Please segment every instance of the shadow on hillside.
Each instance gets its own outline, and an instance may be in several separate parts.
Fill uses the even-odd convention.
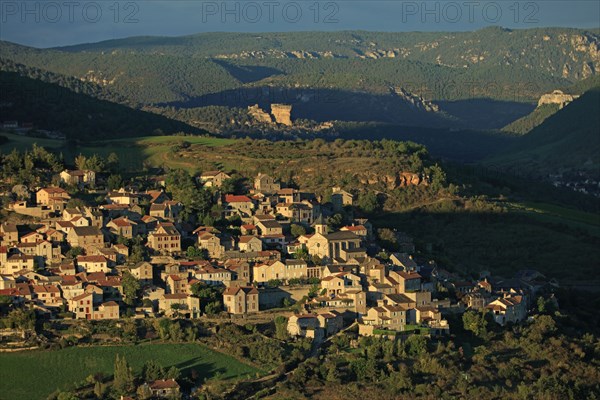
[[[416,104],[399,96],[388,93],[379,94],[335,89],[313,88],[289,88],[262,86],[249,88],[238,88],[205,95],[186,100],[160,104],[160,106],[180,108],[192,108],[210,106],[224,106],[245,108],[257,104],[268,111],[270,104],[276,103],[291,104],[293,108],[292,113],[293,118],[307,119],[319,122],[330,121],[374,122],[443,128],[460,128],[497,129],[529,113],[532,109],[533,105],[516,102],[493,100],[485,98],[447,102],[435,102],[441,105],[441,112],[427,111],[422,104]],[[260,74],[273,73],[279,72],[271,68],[259,67],[237,67],[222,61],[218,63],[239,79],[257,79]],[[262,68],[266,70],[253,71],[257,68]]]
[[[275,68],[265,66],[249,65],[246,66],[236,65],[220,59],[213,59],[213,62],[222,67],[235,78],[244,84],[259,81],[274,76],[283,74],[283,72]]]
[[[515,211],[504,211],[497,206],[475,201],[471,202],[466,209],[457,207],[455,203],[449,200],[435,203],[405,212],[388,213],[371,219],[376,228],[389,228],[408,233],[413,237],[418,251],[425,257],[436,260],[442,268],[454,270],[464,273],[476,279],[480,271],[487,270],[493,274],[510,278],[518,270],[529,269],[539,270],[549,278],[565,279],[565,266],[569,266],[568,275],[569,279],[585,279],[596,275],[596,266],[600,264],[600,235],[595,227],[573,222],[565,218],[546,217],[537,213],[527,213]]]
[[[276,103],[289,104],[293,106],[292,119],[308,119],[320,122],[336,120],[342,121],[398,123],[421,126],[439,127],[460,126],[461,123],[441,113],[428,112],[399,97],[388,94],[376,94],[339,90],[312,88],[277,88],[264,86],[262,87],[233,89],[192,98],[188,100],[159,104],[165,107],[188,108],[211,106],[224,106],[245,108],[252,105],[257,104],[266,110],[270,110],[270,105]]]
[[[450,115],[462,121],[468,127],[474,129],[500,129],[522,117],[530,113],[536,108],[536,104],[511,101],[504,101],[485,98],[476,98],[472,99],[451,101],[439,101],[435,102],[443,110]]]
[[[70,141],[85,141],[127,137],[146,136],[159,132],[170,134],[182,131],[200,134],[205,132],[182,122],[170,119],[166,117],[97,98],[70,90],[54,83],[48,83],[22,76],[12,72],[0,72],[0,102],[11,107],[2,107],[0,120],[11,120],[24,121],[32,124],[40,130],[57,131],[62,132]]]

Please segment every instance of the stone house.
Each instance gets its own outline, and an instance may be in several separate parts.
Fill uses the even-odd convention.
[[[158,224],[156,229],[148,235],[148,246],[153,249],[161,253],[167,253],[169,254],[181,252],[181,235],[172,223],[163,222]]]
[[[79,272],[93,273],[96,272],[103,272],[107,273],[111,272],[111,268],[109,266],[109,262],[107,258],[101,255],[91,255],[87,256],[77,256],[77,268]]]
[[[265,283],[271,280],[280,280],[286,282],[292,279],[306,278],[308,275],[308,267],[307,263],[301,260],[295,260],[290,259],[282,261],[273,261],[255,265],[253,269],[253,282]]]
[[[176,312],[179,316],[189,318],[199,318],[201,314],[200,299],[185,293],[178,293],[176,294],[164,294],[160,296],[158,302],[160,311],[164,312],[168,316],[173,316]]]
[[[259,310],[259,293],[257,289],[253,287],[228,287],[223,294],[223,301],[225,309],[228,313],[235,314],[244,314],[258,312]]]
[[[254,181],[254,188],[256,192],[267,194],[271,194],[276,193],[281,189],[281,185],[275,181],[275,179],[270,176],[265,174],[259,173]]]
[[[119,217],[108,222],[106,226],[114,235],[121,236],[131,239],[138,234],[137,223],[131,220],[127,217]]]
[[[223,208],[225,217],[230,217],[238,214],[241,218],[248,218],[252,216],[254,208],[254,204],[250,198],[244,195],[234,195],[228,194],[224,196]]]
[[[83,247],[86,251],[91,252],[96,248],[104,247],[104,236],[100,229],[94,226],[86,226],[82,227],[72,227],[67,234],[67,241],[71,247]]]
[[[519,295],[514,296],[508,295],[506,297],[497,299],[489,303],[485,308],[492,312],[495,322],[503,326],[508,323],[516,323],[525,319],[527,315],[527,311],[525,302],[523,296]]]
[[[70,198],[70,195],[63,189],[59,187],[47,187],[41,189],[36,192],[36,200],[37,204],[42,205],[48,206],[55,210],[58,210],[62,211]]]
[[[221,171],[206,171],[201,174],[197,179],[206,187],[221,187],[224,181],[231,178],[231,176]]]
[[[202,249],[206,249],[208,251],[209,257],[213,258],[218,259],[222,257],[225,251],[225,247],[226,246],[222,245],[220,237],[212,233],[204,231],[198,234],[198,247]]]
[[[238,249],[244,252],[263,251],[262,242],[258,237],[246,235],[247,236],[240,236],[238,243]]]
[[[95,172],[90,170],[65,170],[60,173],[60,177],[61,181],[68,185],[95,185],[96,176]]]

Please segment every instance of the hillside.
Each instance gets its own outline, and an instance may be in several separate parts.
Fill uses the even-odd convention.
[[[559,175],[577,182],[576,176],[581,175],[581,179],[591,179],[597,182],[600,178],[599,174],[600,140],[600,116],[597,112],[600,108],[600,86],[599,86],[581,95],[582,96],[548,118],[544,122],[522,137],[505,152],[488,160],[488,164],[505,168],[521,175],[540,176]]]
[[[291,58],[367,58],[371,59],[396,58],[461,68],[481,65],[492,66],[507,66],[514,65],[535,69],[548,74],[574,80],[586,78],[592,74],[592,67],[598,63],[598,30],[591,31],[563,28],[544,28],[521,30],[512,30],[493,27],[473,32],[414,32],[402,33],[353,31],[331,32],[246,33],[206,33],[172,38],[158,37],[139,37],[59,48],[58,50],[72,52],[106,52],[155,54],[210,57],[225,59]],[[557,46],[565,49],[561,54],[555,51]],[[522,51],[533,48],[537,51]]]
[[[502,130],[509,133],[520,135],[526,134],[546,120],[549,117],[559,111],[561,107],[557,104],[542,104],[537,106],[532,112],[505,126]],[[589,90],[597,86],[600,86],[600,76],[591,76],[572,85],[560,89],[563,93],[573,95],[580,95]]]
[[[101,98],[142,108],[150,106],[159,114],[173,114],[172,108],[183,110],[217,106],[244,108],[255,103],[291,103],[302,120],[375,122],[440,128],[498,129],[532,112],[530,105],[543,93],[593,77],[600,68],[599,31],[559,28],[516,30],[487,28],[473,32],[419,32],[397,33],[353,31],[333,32],[243,33],[207,33],[178,37],[137,37],[51,49],[36,49],[0,41],[2,60],[95,85],[111,96]],[[423,110],[411,103],[413,97],[432,104],[436,109]],[[195,120],[195,126],[209,126],[205,120]],[[400,91],[408,93],[409,99],[394,95]],[[43,73],[35,78],[47,80]],[[195,115],[206,115],[203,110]]]
[[[503,131],[519,135],[523,135],[529,132],[544,122],[549,117],[555,114],[560,109],[558,104],[545,104],[535,108],[531,113],[511,123],[503,128]]]
[[[71,81],[74,85],[72,90],[55,83],[49,83],[21,76],[15,72],[0,71],[1,102],[0,113],[0,121],[14,120],[32,124],[38,129],[63,132],[67,138],[83,141],[93,139],[144,136],[161,133],[172,134],[183,131],[189,133],[203,133],[205,132],[178,121],[118,104],[96,98],[80,92],[86,89],[78,86],[79,80]]]

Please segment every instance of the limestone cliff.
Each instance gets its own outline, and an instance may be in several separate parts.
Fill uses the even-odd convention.
[[[263,110],[257,104],[248,107],[248,114],[257,121],[263,123],[269,123],[269,124],[273,122],[271,115]]]
[[[292,105],[278,104],[271,104],[271,113],[277,123],[288,126],[292,126],[291,115]]]
[[[284,104],[271,104],[271,112],[270,114],[265,111],[258,106],[258,104],[248,107],[248,114],[258,122],[263,123],[271,124],[275,123],[287,126],[292,126],[291,116],[292,106]]]
[[[558,104],[560,109],[561,109],[568,104],[579,97],[578,95],[571,95],[563,93],[561,90],[555,90],[551,93],[542,95],[538,102],[538,107],[539,107],[545,104]]]

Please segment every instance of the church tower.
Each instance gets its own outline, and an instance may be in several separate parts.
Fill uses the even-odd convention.
[[[322,215],[322,213],[315,221],[313,225],[315,229],[315,232],[322,235],[327,235],[328,233],[328,228],[326,223]]]

